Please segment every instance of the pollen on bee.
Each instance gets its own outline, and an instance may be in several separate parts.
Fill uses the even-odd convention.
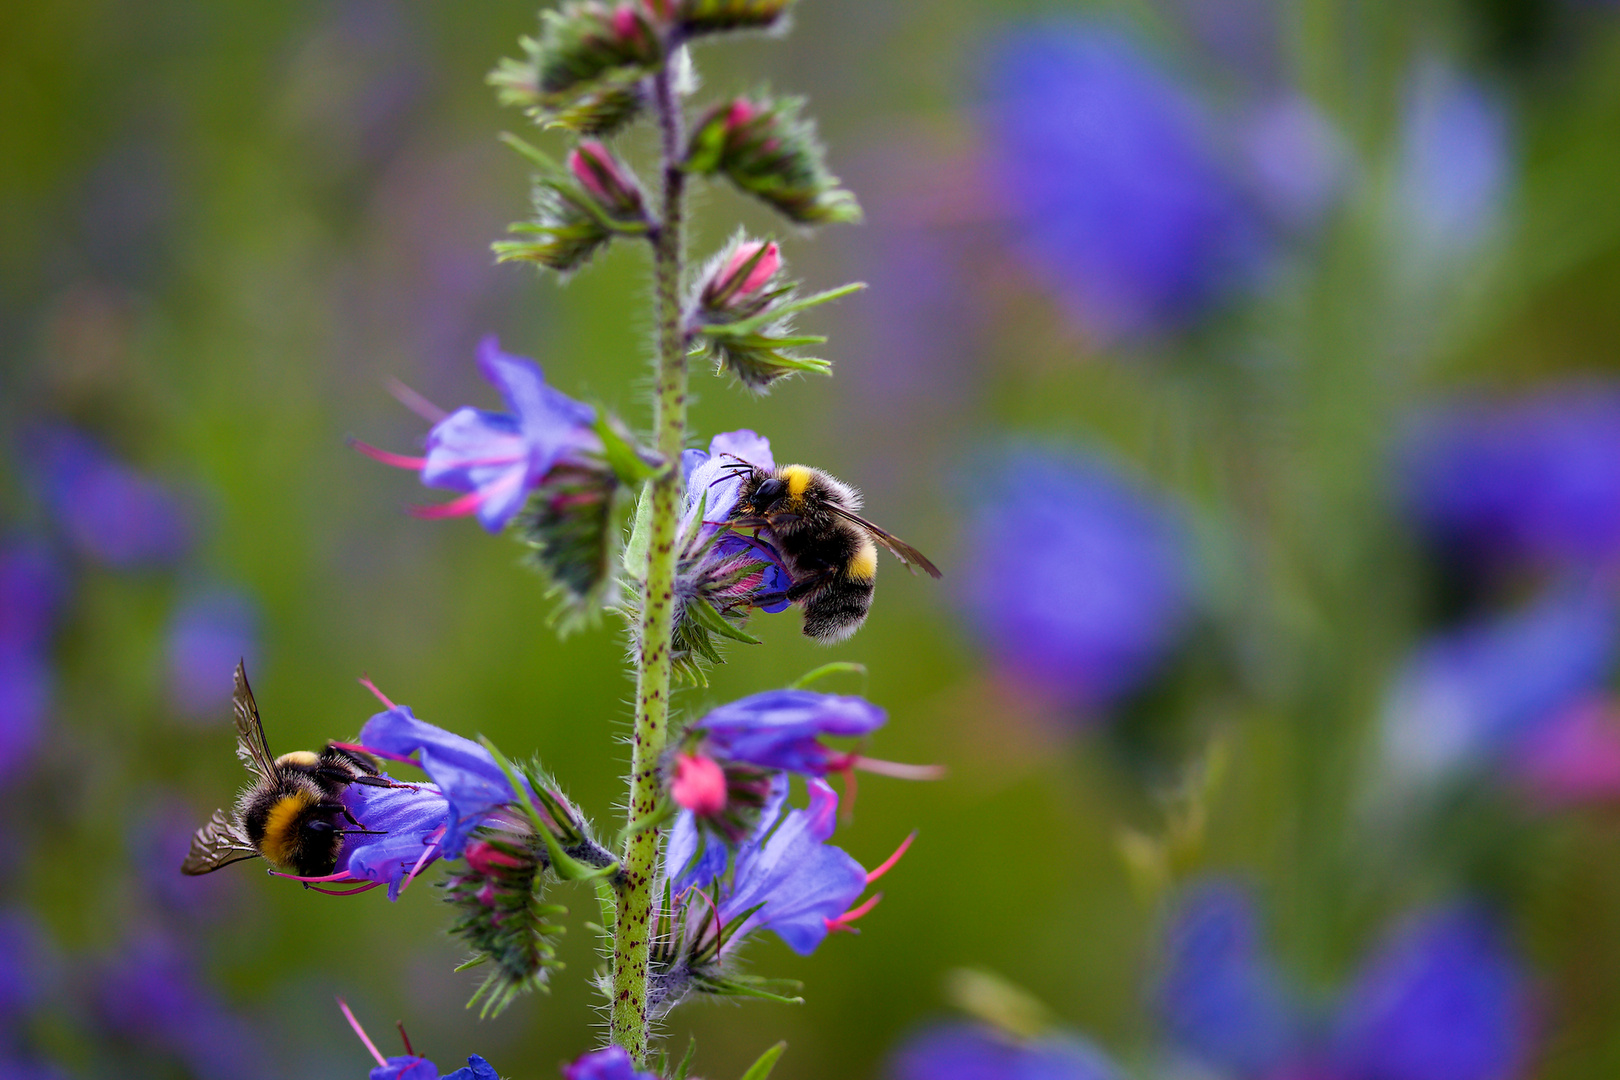
[[[319,762],[318,755],[310,750],[290,752],[279,757],[275,763],[279,766],[291,766],[301,768],[314,768]]]
[[[263,854],[271,862],[279,866],[289,866],[298,850],[297,822],[300,816],[314,804],[315,798],[307,792],[300,791],[280,797],[267,813],[263,839],[260,846]]]
[[[877,552],[876,547],[870,540],[866,540],[859,551],[850,559],[847,568],[848,577],[859,580],[872,580],[875,576],[877,561]]]

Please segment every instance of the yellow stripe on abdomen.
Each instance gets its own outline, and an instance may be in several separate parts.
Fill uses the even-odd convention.
[[[876,545],[869,539],[863,539],[862,547],[850,560],[846,568],[847,576],[856,580],[869,581],[874,579],[877,562]]]
[[[281,867],[289,867],[300,846],[297,834],[299,819],[314,803],[314,798],[306,792],[298,792],[281,797],[271,808],[266,819],[264,835],[260,845],[262,853],[271,862]]]

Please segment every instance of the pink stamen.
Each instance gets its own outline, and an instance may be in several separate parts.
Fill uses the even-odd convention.
[[[413,868],[404,880],[400,888],[400,893],[404,892],[423,868],[437,852],[439,848],[438,840],[445,832],[445,826],[441,825],[428,837],[422,854]]]
[[[371,882],[361,887],[350,890],[336,890],[324,889],[314,885],[306,886],[310,889],[327,895],[340,896],[357,895],[379,887],[384,883],[378,882]]]
[[[337,1002],[342,1012],[353,1030],[377,1062],[380,1067],[387,1068],[387,1062],[363,1029],[342,997],[336,997]]]
[[[305,883],[319,883],[348,882],[360,880],[352,877],[347,871],[323,876],[302,876],[271,870],[269,875],[281,877]]]
[[[947,768],[942,765],[917,765],[887,761],[860,756],[855,756],[851,764],[855,768],[881,775],[908,780],[927,781],[942,779],[947,773]]]
[[[857,907],[853,908],[834,919],[824,919],[824,924],[829,933],[842,931],[857,932],[851,924],[866,914],[883,899],[883,893],[877,893]]]
[[[449,415],[447,411],[439,407],[398,379],[390,378],[388,387],[393,396],[410,410],[431,423],[437,423]]]
[[[914,829],[905,839],[891,856],[867,874],[866,881],[869,886],[890,870],[901,859],[917,836],[917,830]]]
[[[372,693],[387,709],[392,710],[397,707],[389,698],[380,691],[370,679],[368,674],[363,673],[357,681]]]
[[[458,516],[463,516],[474,513],[487,497],[487,493],[482,491],[472,491],[447,503],[430,505],[413,505],[408,508],[408,512],[419,519],[432,520]]]
[[[362,744],[354,743],[333,742],[329,745],[342,749],[365,753],[377,757],[410,765],[420,769],[420,762],[411,756],[385,751]],[[396,786],[411,787],[413,785],[401,784]]]
[[[382,450],[355,438],[351,437],[346,441],[350,447],[375,460],[396,467],[418,470],[425,466],[426,458],[422,457],[402,455]]]

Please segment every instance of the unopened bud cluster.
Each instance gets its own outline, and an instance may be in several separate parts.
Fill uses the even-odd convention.
[[[759,101],[739,98],[713,107],[694,129],[684,167],[697,174],[723,174],[740,189],[761,199],[793,221],[805,224],[859,221],[862,215],[857,199],[827,169],[813,123],[801,115],[804,102],[802,98],[779,98]]]

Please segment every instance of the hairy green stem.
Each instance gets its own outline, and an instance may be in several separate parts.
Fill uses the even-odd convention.
[[[676,534],[684,486],[679,460],[685,442],[688,382],[680,294],[683,265],[684,174],[681,168],[682,116],[669,60],[655,77],[654,95],[662,137],[662,215],[653,243],[658,337],[658,360],[654,410],[656,449],[673,467],[653,482],[648,555],[637,640],[637,695],[627,819],[631,822],[652,817],[661,802],[660,758],[666,745],[672,668],[672,638],[676,608],[674,590]],[[626,843],[615,918],[610,1019],[612,1042],[623,1047],[639,1065],[648,1055],[648,959],[653,917],[653,880],[659,844],[657,825],[632,833]],[[670,44],[672,58],[678,43]]]

